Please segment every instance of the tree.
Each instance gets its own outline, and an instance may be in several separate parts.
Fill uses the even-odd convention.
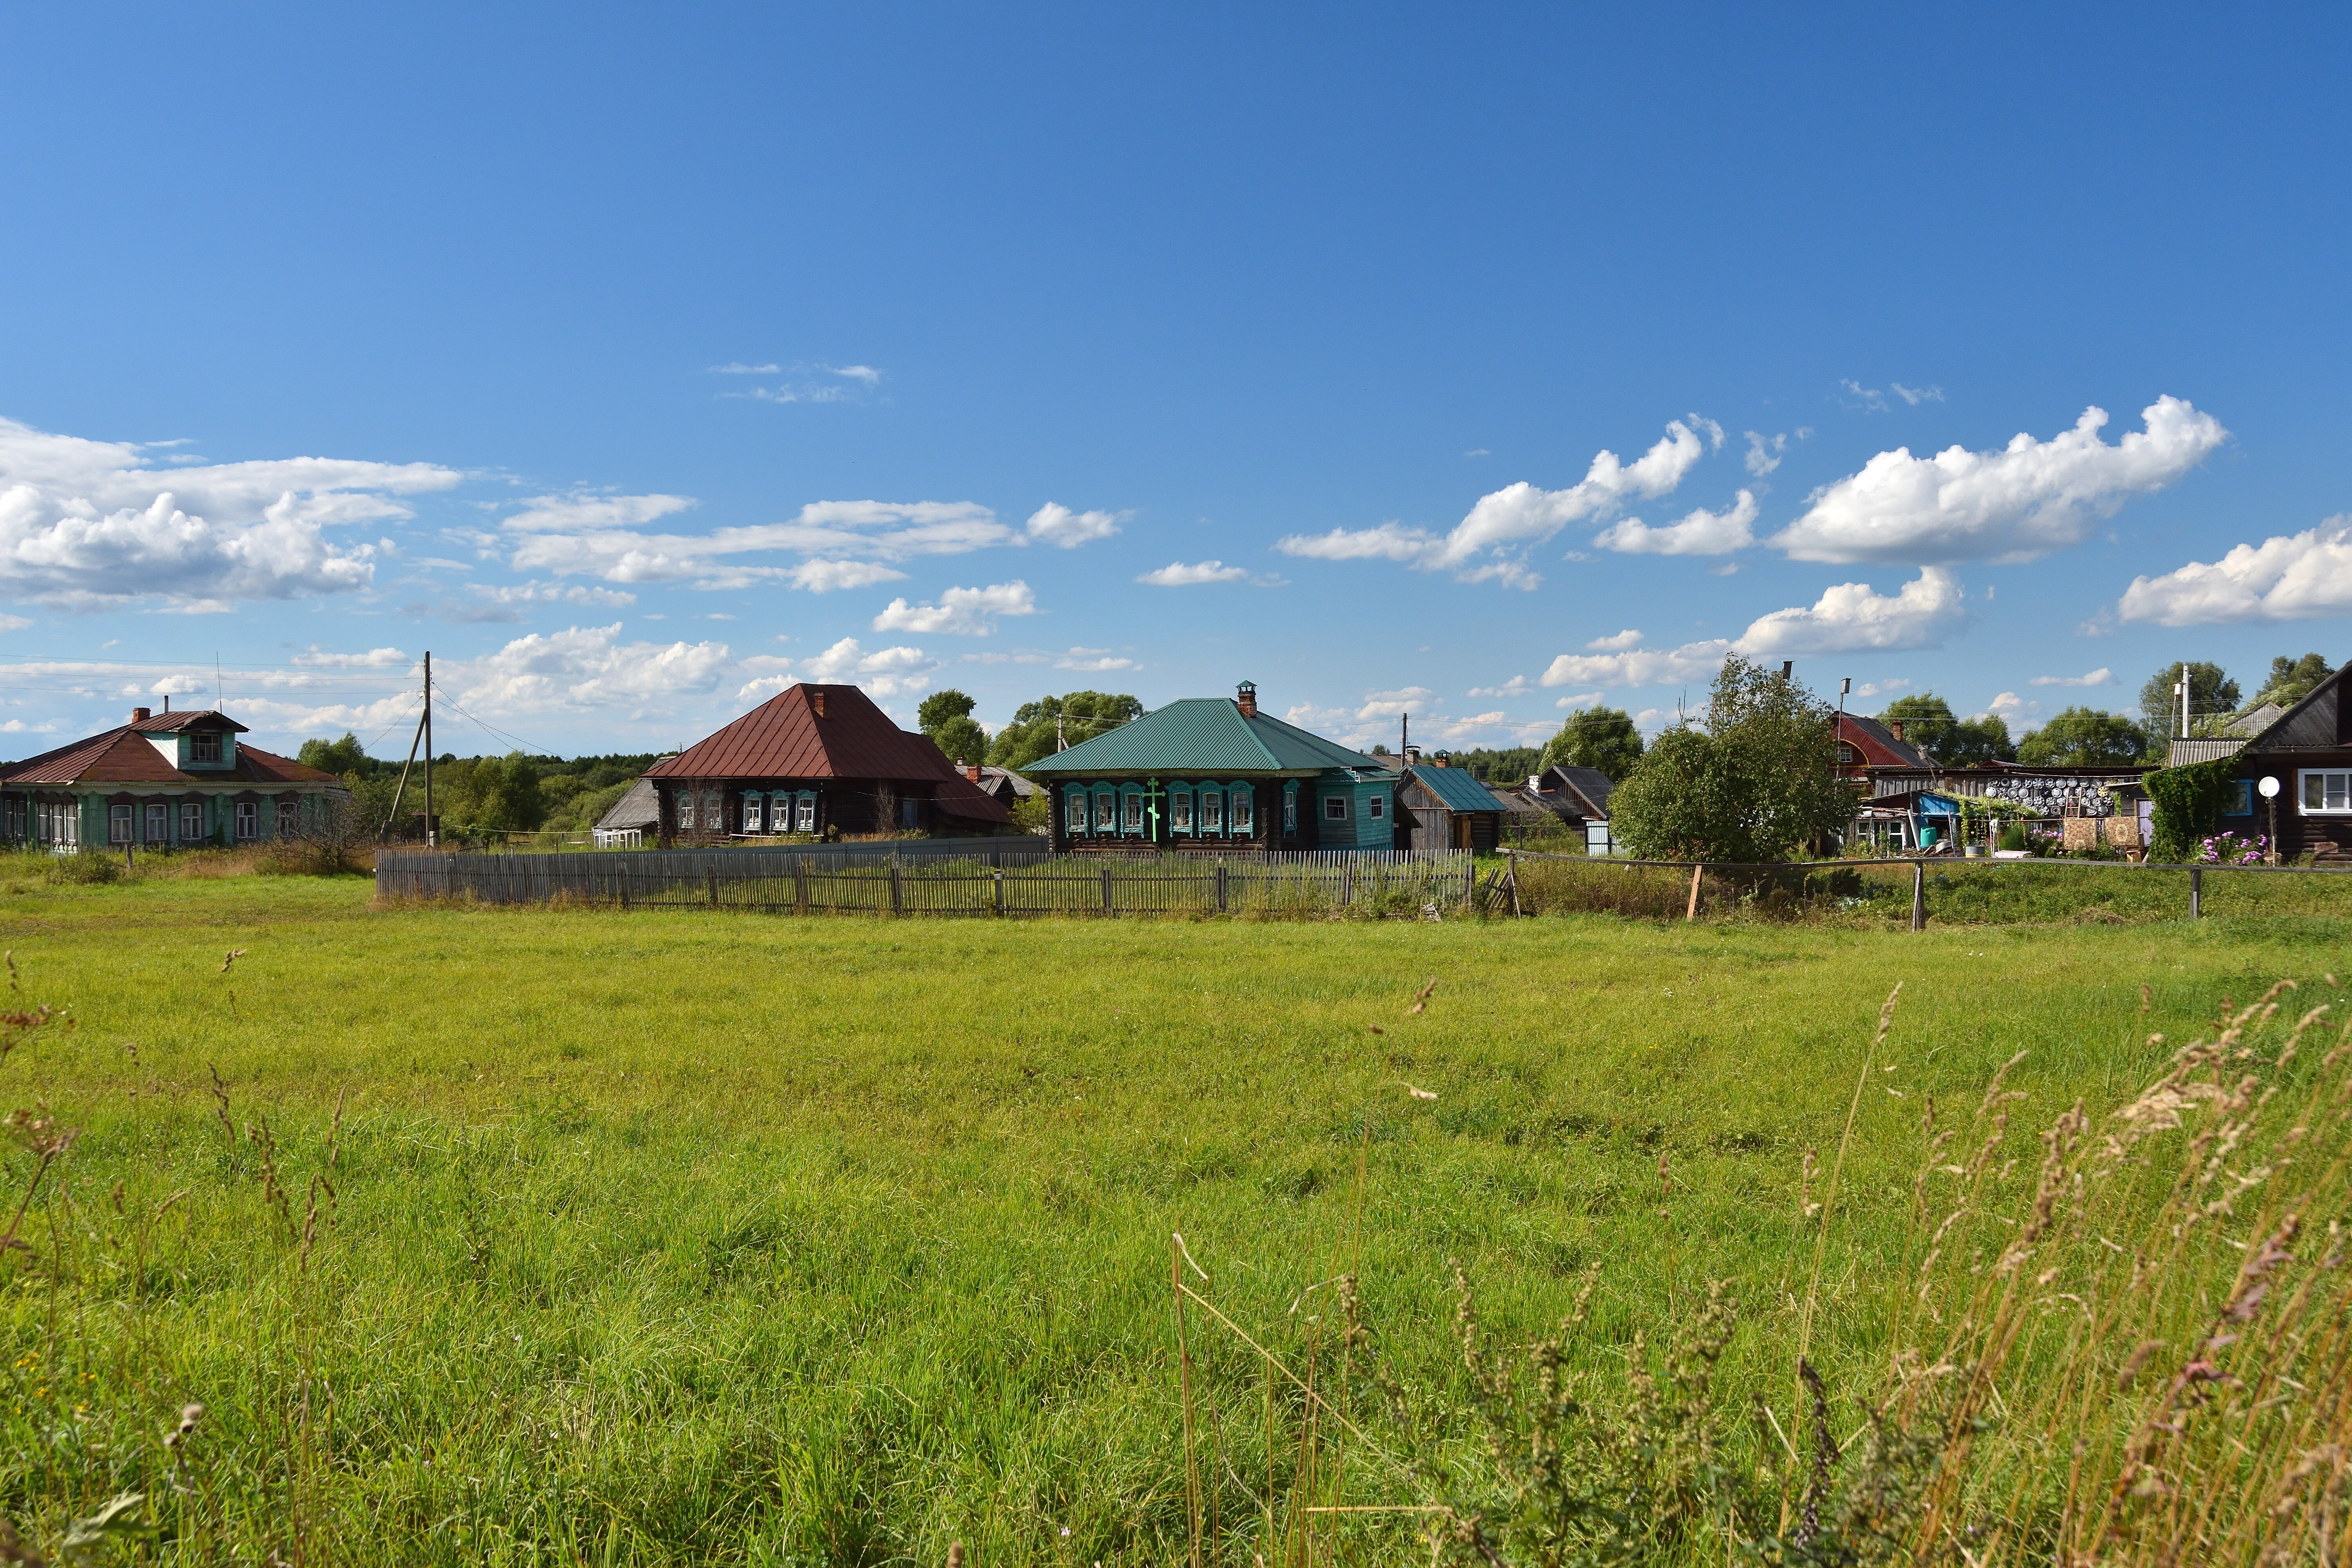
[[[2126,765],[2142,760],[2147,738],[2140,726],[2119,715],[2076,705],[2063,710],[2041,729],[2028,733],[2018,745],[2017,761],[2032,765],[2082,766]]]
[[[984,762],[990,744],[985,731],[970,715],[976,700],[962,691],[948,688],[925,698],[918,708],[919,729],[950,760],[965,763]]]
[[[1753,861],[1782,858],[1843,828],[1854,813],[1853,793],[1837,777],[1833,710],[1793,680],[1735,655],[1727,658],[1715,682],[1703,730],[1671,729],[1651,745],[1611,798],[1612,832],[1636,858]]]
[[[1879,721],[1890,727],[1901,722],[1904,741],[1939,761],[1951,762],[1944,753],[1944,742],[1959,721],[1945,699],[1931,692],[1921,692],[1904,696],[1891,702],[1877,715]]]
[[[2180,731],[2180,700],[2173,689],[2180,677],[2181,664],[2169,664],[2150,677],[2143,687],[2139,700],[2142,725],[2152,751]],[[2190,660],[2188,664],[2191,732],[2196,733],[2199,721],[2229,716],[2237,710],[2241,696],[2239,684],[2214,663]]]
[[[352,732],[348,731],[338,741],[332,742],[313,738],[303,742],[298,753],[298,761],[304,765],[345,777],[361,774],[368,771],[371,761]]]
[[[1597,706],[1573,711],[1544,749],[1539,766],[1569,765],[1595,768],[1614,782],[1625,780],[1643,754],[1643,742],[1630,715],[1621,710]]]
[[[1073,746],[1144,714],[1140,700],[1130,695],[1082,690],[1024,704],[1016,711],[1013,721],[999,731],[990,745],[986,762],[1015,772],[1057,751],[1057,723],[1066,742]]]
[[[1969,766],[1994,761],[2014,761],[2017,753],[2005,721],[1998,714],[1986,714],[1971,719],[1956,721],[1942,740],[1936,752],[1938,761],[1949,766]]]
[[[2323,656],[2315,652],[2306,654],[2298,659],[2274,656],[2266,682],[2250,706],[2258,707],[2266,702],[2275,703],[2284,708],[2299,700],[2335,671]]]

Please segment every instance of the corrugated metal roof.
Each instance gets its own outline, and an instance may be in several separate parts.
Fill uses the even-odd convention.
[[[677,755],[656,763],[645,775],[650,778],[757,780],[835,778],[907,781],[962,778],[928,738],[901,730],[856,686],[800,684],[790,688]],[[817,716],[814,699],[823,696],[825,714]]]
[[[659,809],[657,794],[650,780],[642,777],[593,826],[599,830],[640,829],[658,826]]]
[[[1179,699],[1137,720],[1028,765],[1024,773],[1109,774],[1123,773],[1198,774],[1310,773],[1331,768],[1379,769],[1378,759],[1342,746],[1264,713],[1244,716],[1232,699]]]
[[[1496,812],[1505,809],[1504,804],[1464,768],[1418,766],[1405,769],[1405,776],[1428,793],[1448,810],[1462,813]]]
[[[1840,738],[1856,746],[1865,761],[1874,765],[1889,765],[1906,768],[1926,768],[1932,765],[1926,754],[1914,743],[1895,735],[1892,728],[1875,718],[1844,712]]]
[[[959,773],[940,783],[934,789],[932,798],[937,810],[960,820],[994,825],[1009,825],[1012,820],[1009,810],[1003,803]]]
[[[128,727],[142,733],[173,732],[194,728],[238,732],[246,732],[247,728],[216,710],[184,710],[152,715],[147,720],[135,722]]]
[[[1587,809],[1578,814],[1599,820],[1607,820],[1607,805],[1615,786],[1614,782],[1604,773],[1598,769],[1580,765],[1555,764],[1548,773],[1562,787],[1580,798]]]
[[[0,770],[0,784],[14,786],[109,784],[155,784],[332,783],[334,775],[240,742],[236,748],[236,763],[232,768],[186,772],[176,767],[131,726],[125,725]]]
[[[2174,767],[2216,760],[2234,755],[2247,745],[2246,738],[2174,738],[2169,741],[2165,766]]]

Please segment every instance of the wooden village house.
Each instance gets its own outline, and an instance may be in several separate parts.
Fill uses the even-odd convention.
[[[2174,741],[2169,760],[2174,765],[2231,758],[2234,763],[2232,784],[2223,801],[2220,828],[2246,838],[2275,837],[2277,855],[2288,862],[2307,855],[2322,864],[2352,862],[2352,693],[2345,689],[2352,664],[2330,676],[2300,700],[2273,716],[2252,736]],[[2261,793],[2264,778],[2277,781],[2274,799]]]
[[[341,778],[240,742],[247,728],[216,710],[153,711],[133,708],[128,723],[21,762],[0,766],[0,840],[64,850],[84,847],[163,849],[252,844],[317,829],[327,821],[332,801],[345,797]]]
[[[926,736],[901,730],[856,686],[796,684],[677,755],[658,762],[644,774],[654,794],[656,834],[663,845],[789,834],[824,837],[923,830],[944,834],[995,832],[1012,826],[1008,809],[954,766]]]
[[[1431,761],[1422,762],[1415,749],[1408,749],[1397,792],[1400,823],[1409,836],[1409,843],[1402,846],[1419,853],[1447,849],[1471,849],[1482,854],[1493,854],[1502,837],[1502,826],[1508,809],[1504,802],[1466,770],[1452,767],[1448,754],[1438,752]]]
[[[1051,792],[1051,842],[1055,852],[1151,848],[1182,851],[1392,849],[1398,838],[1392,805],[1399,776],[1375,758],[1328,741],[1260,711],[1254,684],[1244,681],[1234,699],[1179,699],[1132,721],[1033,763],[1024,771]]]

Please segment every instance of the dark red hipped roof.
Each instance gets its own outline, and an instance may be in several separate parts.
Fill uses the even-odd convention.
[[[0,785],[21,786],[124,784],[151,784],[334,783],[337,776],[247,745],[237,745],[236,764],[231,768],[184,772],[173,764],[142,734],[152,725],[126,725],[0,769]]]
[[[928,738],[901,730],[856,686],[800,684],[790,688],[701,742],[648,769],[646,777],[696,780],[777,781],[830,778],[932,784],[931,796],[941,811],[971,821],[1009,823],[1007,810],[960,773]],[[821,718],[815,709],[820,695],[825,710]]]

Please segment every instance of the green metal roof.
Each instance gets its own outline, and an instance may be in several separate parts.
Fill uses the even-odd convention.
[[[1421,766],[1406,769],[1407,776],[1425,789],[1450,811],[1465,813],[1496,812],[1504,809],[1502,803],[1466,770],[1462,768]]]
[[[1033,763],[1024,771],[1028,773],[1209,775],[1259,773],[1311,773],[1332,768],[1378,768],[1376,760],[1262,713],[1245,718],[1232,699],[1180,699],[1127,724]]]

